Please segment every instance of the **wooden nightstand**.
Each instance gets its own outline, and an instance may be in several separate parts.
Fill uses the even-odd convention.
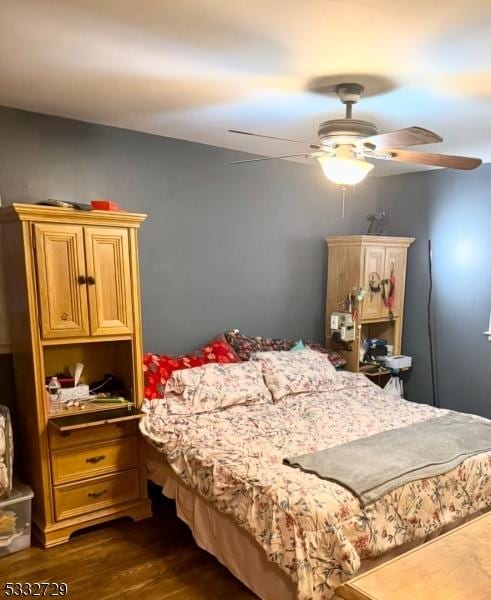
[[[484,515],[357,577],[338,587],[336,591],[337,595],[348,600],[486,600],[490,597],[491,587],[491,512]]]
[[[52,477],[55,519],[58,523],[46,532],[45,545],[50,546],[66,541],[71,533],[80,527],[79,517],[84,515],[84,519],[108,516],[129,515],[137,518],[140,494],[138,421],[144,414],[138,409],[119,408],[100,412],[53,417],[48,420],[49,449]]]

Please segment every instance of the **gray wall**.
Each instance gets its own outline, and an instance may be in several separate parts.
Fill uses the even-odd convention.
[[[326,253],[324,239],[327,234],[361,233],[366,230],[365,216],[376,208],[375,181],[367,181],[348,202],[345,220],[341,219],[340,192],[324,178],[319,168],[283,161],[229,167],[226,162],[248,156],[223,149],[0,107],[0,192],[4,204],[16,201],[35,202],[48,198],[85,201],[95,197],[113,198],[128,210],[146,212],[149,216],[141,231],[141,264],[144,346],[147,351],[178,353],[189,351],[221,331],[235,326],[253,335],[322,338]]]
[[[87,202],[92,197],[112,197],[128,210],[147,212],[149,216],[141,231],[141,270],[145,350],[160,352],[187,352],[226,328],[236,327],[255,335],[322,338],[326,255],[324,239],[327,234],[360,233],[366,231],[365,216],[378,205],[389,210],[388,234],[416,236],[417,240],[409,253],[404,342],[404,351],[414,357],[414,368],[408,385],[409,399],[425,402],[432,400],[426,322],[426,303],[428,282],[427,239],[433,242],[435,294],[435,335],[440,403],[446,407],[491,416],[491,345],[482,333],[487,325],[491,306],[491,164],[471,173],[431,172],[397,176],[365,182],[348,201],[346,219],[341,220],[339,191],[325,180],[319,168],[281,161],[232,167],[224,163],[247,155],[212,147],[0,107],[0,193],[5,204],[15,201],[35,202],[50,197]]]
[[[441,406],[491,417],[491,344],[482,333],[487,328],[491,304],[491,163],[472,172],[437,171],[386,178],[378,181],[378,204],[390,212],[389,233],[416,235],[417,241],[409,254],[404,337],[403,342],[405,352],[413,356],[415,363],[409,384],[410,399],[427,402],[431,399],[431,380],[429,376],[429,358],[426,328],[426,307],[428,283],[428,265],[427,242],[431,237],[433,252],[434,298],[433,306],[438,392]]]

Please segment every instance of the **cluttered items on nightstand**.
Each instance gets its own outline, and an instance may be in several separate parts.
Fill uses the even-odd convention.
[[[112,374],[107,374],[100,380],[85,384],[81,382],[84,367],[83,363],[77,363],[67,372],[62,372],[51,375],[46,378],[46,399],[49,414],[63,413],[68,410],[72,411],[94,408],[106,409],[111,408],[133,407],[133,403],[125,399],[126,393],[125,385],[119,378]]]
[[[393,348],[385,339],[364,338],[360,352],[360,362],[367,364],[371,364],[377,367],[383,367],[387,369],[394,370],[409,369],[412,365],[412,359],[410,356],[400,355],[395,356],[392,354]]]
[[[386,375],[391,375],[383,389],[387,395],[402,398],[404,397],[404,389],[403,382],[400,376],[402,371],[406,371],[410,369],[412,365],[412,357],[401,355],[394,356],[392,352],[393,348],[385,339],[371,338],[365,338],[360,348],[360,361],[363,367],[359,370],[367,375],[380,375],[384,369]]]

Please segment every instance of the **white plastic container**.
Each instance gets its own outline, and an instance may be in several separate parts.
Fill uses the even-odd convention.
[[[31,502],[34,494],[29,486],[14,481],[14,483],[11,495],[7,498],[0,499],[0,557],[29,547],[31,542]]]
[[[396,356],[385,356],[381,358],[386,368],[394,369],[398,369],[411,368],[412,364],[412,357],[403,355]]]

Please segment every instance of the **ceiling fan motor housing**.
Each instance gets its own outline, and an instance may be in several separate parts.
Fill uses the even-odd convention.
[[[340,100],[343,104],[352,103],[357,103],[361,96],[364,91],[364,86],[360,84],[356,83],[342,83],[336,86],[336,92]]]
[[[377,128],[374,124],[367,121],[352,119],[336,119],[323,122],[319,125],[318,135],[323,145],[329,145],[352,144],[364,138],[378,134]]]

